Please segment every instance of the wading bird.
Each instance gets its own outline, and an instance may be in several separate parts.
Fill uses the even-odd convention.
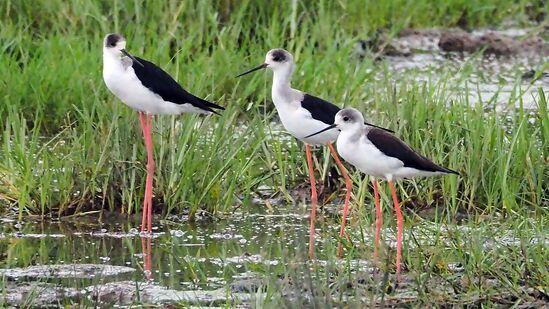
[[[133,56],[125,50],[126,40],[121,34],[107,34],[103,43],[103,79],[108,89],[125,104],[139,112],[139,116],[147,152],[147,175],[146,180],[141,231],[151,233],[152,229],[152,193],[155,164],[153,156],[153,143],[151,134],[152,120],[152,115],[161,114],[168,114],[175,115],[183,113],[195,113],[204,114],[217,113],[214,109],[225,109],[222,107],[197,97],[184,90],[170,75],[154,64],[146,60]]]
[[[306,137],[310,138],[327,131],[332,131],[337,128],[341,131],[337,140],[337,149],[342,158],[373,179],[376,213],[376,232],[374,248],[379,245],[379,236],[381,225],[381,212],[376,178],[381,178],[387,180],[392,196],[397,222],[397,242],[396,275],[399,279],[403,229],[403,219],[399,203],[394,186],[393,181],[402,178],[409,178],[417,176],[428,176],[450,174],[459,174],[454,171],[436,164],[426,157],[418,153],[398,138],[387,132],[371,126],[365,125],[363,115],[357,110],[353,108],[345,108],[337,113],[334,124]]]
[[[348,205],[352,188],[352,183],[332,144],[339,134],[338,130],[327,130],[313,137],[307,136],[334,123],[334,118],[340,108],[333,104],[322,99],[292,88],[290,83],[295,64],[292,56],[288,51],[281,49],[273,49],[268,52],[264,63],[237,76],[240,77],[261,69],[267,68],[273,70],[272,99],[284,128],[295,137],[305,143],[305,148],[311,187],[311,204],[309,250],[310,259],[314,257],[314,228],[316,217],[317,198],[316,183],[310,145],[327,145],[335,161],[345,180],[346,188],[346,194],[342,216],[342,225],[340,231],[340,237],[344,236],[345,224],[348,211]],[[368,123],[369,126],[378,127]]]

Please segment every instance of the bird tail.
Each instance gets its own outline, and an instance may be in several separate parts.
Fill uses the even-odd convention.
[[[213,109],[225,110],[225,108],[212,102],[196,97],[195,97],[197,102],[202,109],[215,114],[220,115],[220,113]]]
[[[450,174],[461,175],[458,172],[442,166],[438,166],[438,171],[441,172],[448,174]]]

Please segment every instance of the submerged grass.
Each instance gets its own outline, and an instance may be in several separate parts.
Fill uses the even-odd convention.
[[[437,81],[419,83],[412,77],[386,71],[383,64],[356,61],[350,53],[354,41],[381,30],[395,33],[404,27],[453,26],[465,20],[474,27],[500,23],[512,17],[520,25],[548,8],[544,3],[485,1],[481,4],[451,0],[434,6],[430,1],[363,2],[359,1],[318,2],[291,1],[284,5],[251,1],[177,2],[115,1],[53,1],[43,3],[31,1],[6,1],[0,4],[0,46],[3,55],[0,59],[0,90],[4,103],[0,107],[0,126],[3,130],[0,169],[0,197],[4,212],[15,208],[21,218],[30,214],[54,217],[101,209],[115,210],[130,214],[140,211],[145,176],[144,149],[136,115],[108,92],[101,79],[101,45],[104,34],[115,30],[124,33],[128,40],[128,49],[135,54],[150,58],[176,77],[190,91],[228,107],[221,117],[156,117],[154,121],[154,140],[157,169],[155,177],[155,210],[165,214],[189,211],[192,216],[199,208],[220,213],[250,202],[252,193],[261,185],[268,185],[291,199],[290,190],[302,182],[306,169],[299,144],[282,134],[271,131],[272,105],[269,92],[270,76],[260,73],[239,80],[233,77],[242,70],[260,62],[269,48],[284,47],[295,53],[297,64],[294,86],[343,105],[356,106],[375,122],[394,129],[400,137],[436,161],[459,171],[462,176],[407,182],[405,200],[430,205],[446,205],[448,220],[461,210],[470,214],[501,213],[511,215],[525,211],[540,212],[547,203],[548,182],[547,155],[549,136],[546,94],[540,88],[537,99],[538,111],[529,111],[510,100],[505,112],[497,112],[492,102],[470,102],[466,95],[447,100],[452,84],[450,75]],[[326,177],[326,150],[321,151],[319,172]]]

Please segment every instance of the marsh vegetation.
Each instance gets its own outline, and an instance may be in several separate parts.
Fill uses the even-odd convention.
[[[470,53],[443,53],[436,48],[416,48],[432,39],[412,41],[411,55],[391,55],[373,50],[361,58],[355,52],[355,43],[377,36],[405,42],[404,30],[430,28],[519,29],[517,40],[537,36],[547,41],[547,5],[542,1],[497,1],[432,3],[428,1],[288,1],[284,3],[253,1],[49,1],[5,1],[0,3],[0,127],[2,131],[0,151],[0,305],[16,304],[5,296],[25,284],[71,288],[76,292],[123,280],[134,284],[136,295],[128,303],[162,303],[158,298],[141,298],[139,286],[146,283],[176,291],[217,292],[200,300],[178,296],[168,302],[183,306],[187,304],[260,307],[402,305],[538,306],[549,300],[548,238],[549,170],[549,131],[547,54],[487,56],[481,51]],[[256,74],[241,80],[233,76],[262,61],[267,50],[282,46],[294,54],[297,66],[292,85],[343,106],[357,107],[372,122],[393,129],[399,137],[435,161],[459,171],[462,176],[413,180],[400,183],[405,211],[404,280],[395,290],[393,274],[394,221],[388,192],[381,192],[385,218],[383,266],[377,271],[371,267],[373,207],[367,179],[350,169],[354,182],[351,221],[344,260],[335,259],[337,228],[344,187],[326,148],[314,149],[323,209],[317,237],[317,261],[306,260],[308,185],[303,146],[282,130],[270,98],[270,73]],[[190,91],[226,107],[222,116],[156,116],[154,123],[154,149],[157,160],[154,195],[156,235],[152,240],[152,281],[143,274],[142,240],[134,230],[140,212],[146,168],[140,130],[136,115],[108,92],[101,78],[101,45],[104,34],[115,31],[125,34],[130,52],[155,61]],[[133,267],[136,272],[88,278],[13,277],[6,269],[70,263],[104,264]],[[108,306],[112,300],[102,300],[89,289],[83,294],[60,294],[49,305],[77,303]],[[40,297],[36,286],[18,303],[30,305]]]

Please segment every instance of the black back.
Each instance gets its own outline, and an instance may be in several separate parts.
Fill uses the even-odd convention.
[[[367,137],[372,143],[376,147],[383,153],[388,156],[398,159],[404,163],[404,167],[414,168],[418,170],[433,172],[441,172],[457,174],[457,172],[438,165],[434,163],[429,159],[415,151],[402,141],[393,135],[381,129],[375,128],[371,128],[367,134]]]
[[[335,121],[335,115],[339,112],[340,108],[333,104],[320,98],[304,93],[304,97],[301,103],[302,107],[309,111],[313,119],[320,121],[328,125],[332,125]]]
[[[301,103],[302,107],[309,111],[313,119],[318,120],[328,125],[334,124],[336,115],[340,110],[340,108],[334,104],[317,97],[304,93],[304,97]],[[394,131],[366,122],[363,124],[370,126],[381,129],[388,132],[394,133]]]
[[[220,109],[224,110],[224,108],[218,105],[194,96],[182,88],[170,75],[154,64],[148,61],[138,57],[135,57],[140,63],[133,62],[132,66],[138,78],[144,86],[160,96],[163,100],[178,104],[191,104],[206,111],[217,113],[212,108]]]

